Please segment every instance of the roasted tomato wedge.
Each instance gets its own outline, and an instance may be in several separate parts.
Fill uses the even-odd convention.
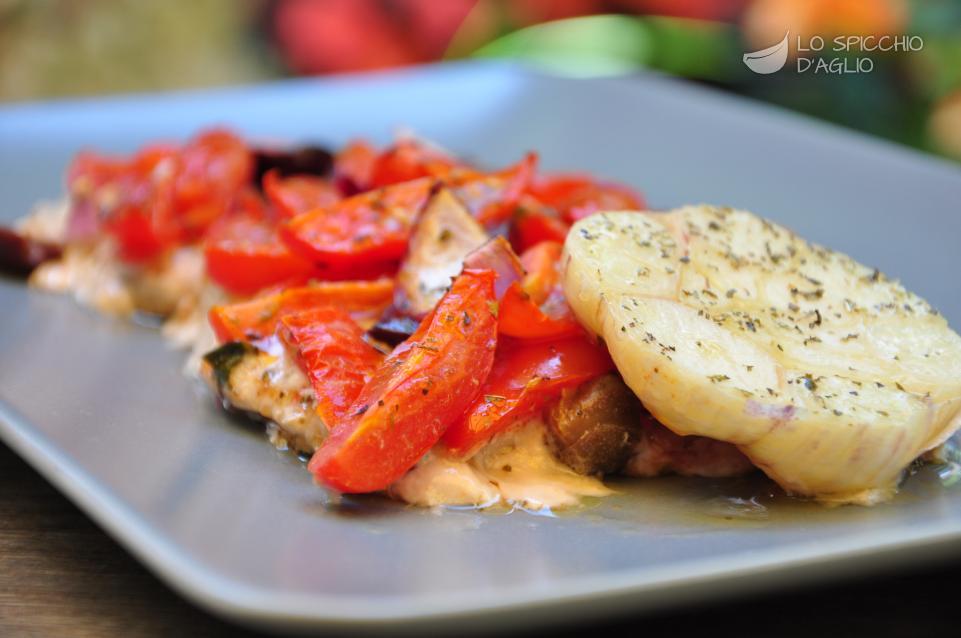
[[[99,225],[93,232],[103,231],[115,239],[120,259],[130,263],[146,262],[155,258],[177,242],[181,234],[173,207],[173,176],[177,162],[177,153],[170,146],[147,147],[127,163],[107,168],[107,172],[112,174],[86,194]],[[70,185],[74,197],[74,213],[79,215],[84,206],[78,201],[77,193],[84,190],[85,181],[82,177]],[[95,161],[89,158],[85,162],[89,168]]]
[[[519,254],[542,242],[550,241],[562,244],[565,240],[570,227],[568,223],[556,216],[553,211],[542,206],[532,198],[526,201],[522,199],[511,225],[510,240],[513,247]]]
[[[158,146],[147,147],[128,160],[101,158],[88,153],[80,154],[67,172],[72,204],[69,232],[70,238],[92,238],[102,231],[116,239],[120,259],[129,262],[151,261],[170,247],[198,240],[214,221],[227,212],[237,194],[247,184],[252,168],[251,155],[240,139],[225,131],[210,131],[197,136],[182,147]]]
[[[212,308],[207,316],[219,342],[254,340],[270,336],[276,332],[279,322],[284,316],[325,306],[334,306],[348,312],[354,320],[363,322],[375,320],[392,300],[393,280],[385,278],[373,281],[356,281],[324,282],[311,286],[293,288],[247,301]]]
[[[560,283],[559,262],[563,246],[556,242],[542,242],[528,250],[520,257],[526,273],[522,280],[511,285],[502,298],[499,315],[499,330],[502,335],[529,340],[557,339],[583,334],[583,329],[574,317],[563,293]]]
[[[608,182],[600,182],[587,175],[565,174],[539,176],[530,186],[528,192],[544,204],[553,208],[569,223],[573,223],[582,218],[601,210],[643,210],[646,206],[644,199],[640,194],[626,186]]]
[[[338,202],[341,198],[339,190],[325,178],[309,175],[294,175],[283,178],[277,170],[271,170],[266,173],[263,180],[263,189],[266,196],[281,216],[285,218],[290,218],[317,208],[326,207]]]
[[[364,340],[364,331],[344,309],[331,306],[322,306],[282,317],[279,333],[281,338],[295,354],[299,365],[307,376],[316,394],[317,412],[329,429],[334,424],[343,422],[350,407],[381,362],[384,355]]]
[[[291,219],[281,228],[281,236],[295,252],[314,262],[334,266],[353,266],[378,261],[399,260],[405,253],[414,219],[429,197],[435,183],[433,179],[425,178],[359,194],[330,206],[313,210]]]
[[[174,216],[170,223],[177,229],[176,241],[184,243],[199,239],[210,225],[228,210],[235,193],[248,183],[254,168],[254,162],[252,154],[240,138],[225,130],[212,130],[200,134],[188,142],[177,154],[177,166],[174,178],[172,206],[170,212]]]
[[[401,140],[380,154],[375,160],[371,173],[371,187],[381,187],[421,178],[444,175],[459,164],[455,159],[439,150],[416,140]]]
[[[317,270],[311,262],[290,251],[286,244],[281,241],[276,227],[270,220],[248,214],[227,217],[212,228],[205,242],[204,251],[208,273],[211,279],[230,292],[243,295],[251,294],[270,286],[287,282],[295,282],[310,278]]]
[[[614,366],[606,350],[580,337],[550,343],[542,342],[526,344],[506,340],[499,343],[492,370],[483,386],[479,397],[471,406],[464,417],[449,428],[444,435],[443,442],[453,456],[468,457],[497,434],[535,414],[565,388],[576,386],[611,370]]]
[[[468,169],[453,170],[443,178],[457,196],[481,223],[488,226],[494,226],[507,220],[512,216],[520,199],[533,180],[537,164],[537,155],[529,152],[523,160],[516,165],[497,173],[487,174]]]
[[[535,303],[540,304],[545,302],[551,294],[559,288],[560,282],[560,260],[563,250],[563,246],[560,242],[547,241],[536,245],[523,252],[520,257],[520,262],[526,275],[522,278],[522,289],[534,299]]]
[[[536,340],[558,339],[583,334],[583,330],[570,311],[558,303],[560,313],[551,314],[535,302],[531,296],[523,291],[521,284],[515,282],[508,289],[500,303],[499,322],[499,330],[500,334],[521,339]]]
[[[332,434],[315,453],[308,466],[319,481],[342,492],[370,492],[384,489],[404,475],[440,438],[451,424],[459,420],[478,395],[481,383],[491,370],[496,342],[496,320],[494,316],[494,274],[490,271],[465,271],[454,282],[431,316],[425,319],[415,333],[388,356],[355,402],[350,419],[332,426]]]

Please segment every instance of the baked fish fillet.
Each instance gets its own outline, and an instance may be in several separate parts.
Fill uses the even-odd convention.
[[[612,212],[593,215],[575,224],[566,239],[564,289],[578,320],[604,340],[624,380],[659,421],[679,435],[699,435],[734,443],[760,468],[789,492],[834,502],[878,503],[893,494],[904,469],[922,453],[939,445],[961,426],[961,338],[933,308],[897,283],[841,254],[807,242],[783,227],[744,211],[696,205],[665,213]]]

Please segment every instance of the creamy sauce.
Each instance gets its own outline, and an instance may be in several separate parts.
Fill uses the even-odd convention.
[[[427,456],[403,478],[390,488],[390,493],[410,503],[423,506],[466,505],[485,507],[500,503],[536,510],[561,508],[576,505],[582,497],[608,495],[614,493],[598,479],[577,474],[554,458],[545,440],[545,425],[540,421],[534,420],[498,436],[468,461],[454,460],[436,452]]]
[[[52,292],[61,293],[71,293],[81,304],[90,306],[105,314],[128,315],[135,311],[134,299],[125,282],[118,264],[115,259],[111,247],[106,243],[100,243],[92,247],[82,246],[66,246],[61,259],[44,263],[34,270],[29,279],[30,285]]]

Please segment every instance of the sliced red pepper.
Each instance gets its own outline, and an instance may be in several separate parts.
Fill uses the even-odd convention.
[[[523,344],[506,340],[499,344],[491,372],[483,386],[480,395],[464,416],[446,431],[442,441],[451,454],[461,458],[470,456],[497,434],[534,415],[565,388],[577,386],[612,369],[613,364],[605,349],[579,337],[550,343],[543,342]]]
[[[393,293],[393,282],[390,278],[371,281],[324,282],[312,286],[292,288],[248,301],[213,307],[207,316],[219,342],[254,340],[270,336],[275,333],[279,322],[284,316],[324,306],[335,306],[347,312],[357,321],[370,321],[376,319],[391,301]]]
[[[421,178],[442,175],[459,164],[454,158],[440,151],[415,140],[401,140],[380,154],[375,161],[372,169],[370,182],[372,187],[382,187]]]
[[[208,274],[211,279],[230,292],[247,296],[272,285],[311,278],[316,270],[314,264],[291,251],[280,239],[276,225],[268,220],[248,214],[243,214],[224,219],[211,229],[205,242],[204,251]]]
[[[312,261],[333,266],[347,267],[378,261],[398,260],[404,255],[414,219],[429,197],[435,183],[431,178],[425,178],[360,194],[325,208],[320,208],[300,215],[288,221],[281,229],[281,236],[293,251]]]
[[[570,225],[561,219],[548,213],[522,205],[520,210],[513,220],[510,235],[511,244],[518,253],[522,253],[537,244],[546,241],[557,242],[561,244],[565,241]]]
[[[341,199],[339,190],[327,180],[320,177],[308,175],[297,175],[282,177],[275,168],[264,175],[263,183],[264,193],[277,211],[284,218],[291,218],[314,209],[333,205]]]
[[[545,204],[552,207],[567,221],[572,224],[582,218],[599,211],[608,210],[644,210],[646,206],[643,196],[629,187],[620,184],[598,181],[589,175],[566,174],[539,176],[530,186],[528,192]]]
[[[287,315],[281,318],[280,337],[294,352],[298,363],[310,381],[316,395],[317,412],[328,427],[343,421],[352,405],[385,356],[364,340],[364,331],[344,309],[331,306],[324,306]]]
[[[343,492],[354,493],[382,490],[403,476],[440,438],[451,424],[459,420],[478,395],[481,384],[491,370],[496,342],[496,320],[494,316],[494,274],[490,271],[468,271],[460,275],[430,317],[426,318],[415,333],[388,356],[352,407],[353,417],[333,426],[331,435],[315,453],[307,467],[321,483]]]

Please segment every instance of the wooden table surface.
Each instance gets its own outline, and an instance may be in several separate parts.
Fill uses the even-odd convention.
[[[0,637],[32,636],[134,637],[145,636],[251,636],[258,635],[221,621],[193,607],[162,584],[9,449],[0,444]],[[961,560],[834,585],[751,598],[712,606],[677,610],[658,615],[627,619],[591,628],[591,633],[614,632],[618,635],[701,635],[824,636],[936,636],[943,638],[961,634],[961,625],[954,601]],[[584,627],[567,627],[563,632],[551,631],[552,636],[573,634]]]

